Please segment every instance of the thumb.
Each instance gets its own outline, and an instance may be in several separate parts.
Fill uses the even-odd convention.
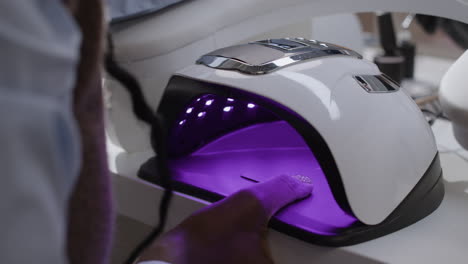
[[[298,175],[294,176],[282,175],[281,176],[275,177],[264,182],[260,183],[248,188],[248,191],[252,193],[258,199],[265,210],[266,214],[270,217],[283,207],[299,199],[305,198],[311,194],[313,187],[309,177]]]

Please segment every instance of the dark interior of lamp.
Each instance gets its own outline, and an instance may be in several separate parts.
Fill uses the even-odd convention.
[[[169,144],[170,166],[175,184],[191,190],[192,195],[209,193],[220,196],[227,196],[237,191],[282,174],[293,175],[305,175],[312,179],[314,190],[310,197],[283,209],[275,216],[277,220],[305,231],[321,235],[334,235],[357,222],[356,218],[343,211],[335,200],[326,177],[309,146],[298,132],[287,122],[280,119],[257,102],[209,94],[205,94],[193,99],[182,111],[170,130]]]

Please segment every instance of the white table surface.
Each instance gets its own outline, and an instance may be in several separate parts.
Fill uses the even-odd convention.
[[[433,213],[424,219],[404,229],[377,239],[353,246],[340,248],[329,248],[316,246],[272,230],[269,235],[269,241],[272,253],[276,263],[432,263],[468,263],[468,152],[461,149],[453,137],[450,122],[439,119],[434,125],[433,129],[438,145],[444,176],[446,194],[441,206]],[[160,188],[136,178],[136,172],[140,164],[150,157],[151,153],[126,154],[113,145],[109,144],[111,170],[115,172],[113,176],[114,192],[119,215],[126,217],[144,226],[154,226],[157,218],[157,207],[162,193]],[[171,206],[167,228],[171,228],[193,212],[205,206],[206,202],[181,194],[174,196]],[[434,74],[441,75],[449,64],[437,64],[439,69],[433,74],[428,74],[431,70],[426,66],[427,58],[419,58],[416,63],[420,63],[426,76],[436,81],[441,79]],[[121,247],[116,250],[123,251],[128,251],[132,248]],[[116,243],[121,246],[126,243]],[[417,70],[416,76],[421,75]]]

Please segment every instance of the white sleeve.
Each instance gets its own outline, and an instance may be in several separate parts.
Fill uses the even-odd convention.
[[[48,263],[52,264],[67,263],[66,254],[66,207],[73,185],[78,173],[80,162],[79,139],[71,108],[72,92],[80,39],[79,32],[59,0],[37,1],[0,1],[0,169],[0,263]]]

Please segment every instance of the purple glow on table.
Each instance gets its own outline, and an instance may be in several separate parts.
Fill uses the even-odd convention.
[[[314,186],[314,190],[311,196],[304,200],[286,207],[277,214],[276,218],[284,222],[310,232],[323,235],[335,235],[337,229],[348,227],[357,221],[354,217],[347,214],[336,203],[324,174],[313,154],[300,135],[284,120],[253,125],[227,134],[214,140],[186,157],[171,161],[171,167],[174,172],[173,176],[175,180],[226,196],[255,183],[244,179],[239,176],[244,176],[260,182],[282,174],[293,175],[304,175],[311,178]]]

